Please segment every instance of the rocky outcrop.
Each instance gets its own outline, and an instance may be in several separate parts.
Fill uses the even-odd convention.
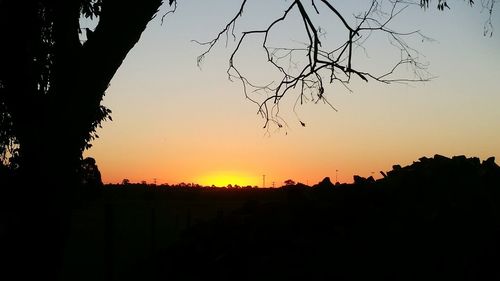
[[[394,165],[392,170],[387,172],[381,181],[386,182],[393,182],[411,184],[425,183],[426,184],[444,184],[448,185],[457,184],[461,185],[468,184],[486,183],[500,180],[500,168],[495,162],[495,158],[491,157],[481,162],[479,158],[475,157],[468,158],[464,155],[454,156],[450,158],[437,154],[432,158],[423,157],[409,165],[402,168],[400,165]]]

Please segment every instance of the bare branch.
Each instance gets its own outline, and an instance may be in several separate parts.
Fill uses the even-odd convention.
[[[174,13],[177,9],[177,0],[169,0],[169,5],[171,6],[173,5],[174,7],[170,10],[169,10],[164,14],[163,15],[161,18],[161,25],[163,25],[165,17],[169,14]]]
[[[330,1],[325,0],[321,0],[321,2],[322,2],[340,19],[346,28],[347,30],[352,31],[354,30],[349,26],[349,25],[345,19],[340,13],[339,11],[332,6],[329,2]]]
[[[241,3],[239,11],[217,35],[214,39],[206,42],[194,41],[208,48],[198,58],[198,65],[218,42],[223,34],[232,35],[236,42],[235,48],[230,56],[227,72],[230,81],[238,80],[242,84],[245,97],[257,105],[257,112],[265,119],[264,127],[274,124],[280,128],[287,124],[279,115],[279,104],[285,96],[297,94],[293,109],[301,125],[306,125],[299,117],[296,110],[297,106],[309,102],[317,103],[322,102],[337,111],[327,98],[325,87],[325,81],[330,84],[339,83],[350,93],[349,84],[354,77],[366,82],[371,80],[383,83],[404,83],[428,81],[433,78],[427,71],[427,64],[421,61],[423,56],[406,42],[411,38],[416,38],[422,41],[432,41],[418,30],[408,31],[398,31],[391,28],[394,19],[401,16],[410,5],[427,6],[429,1],[394,0],[372,0],[366,11],[352,17],[353,23],[349,23],[348,18],[328,0],[313,0],[309,1],[295,0],[287,4],[282,16],[269,23],[266,28],[243,31],[237,40],[234,31],[237,19],[241,17],[246,0]],[[272,79],[264,85],[258,85],[250,80],[240,71],[235,61],[243,43],[250,38],[262,40],[262,48],[265,53],[267,61],[278,73],[279,79]],[[360,48],[367,54],[364,44],[373,34],[386,35],[390,46],[394,47],[399,57],[387,70],[376,73],[368,71],[355,60],[355,51]],[[303,24],[303,32],[306,42],[303,42],[303,47],[273,47],[268,44],[270,34],[280,25],[285,24],[285,19],[292,16],[299,16]],[[324,40],[326,33],[314,21],[320,14],[319,3],[341,23],[334,26],[338,30],[339,26],[345,31],[345,39],[336,42],[333,46],[327,44],[323,47],[320,37]],[[489,9],[490,14],[495,0],[482,0]],[[448,7],[445,0],[438,0],[438,8]],[[411,74],[405,76],[401,73]]]
[[[224,34],[228,37],[230,32],[234,39],[236,40],[236,36],[234,33],[234,28],[236,24],[237,19],[242,16],[244,8],[247,2],[247,0],[243,0],[240,6],[239,10],[236,14],[226,25],[218,34],[215,38],[211,40],[206,42],[202,42],[195,40],[192,41],[195,42],[201,45],[208,45],[208,46],[207,50],[197,57],[197,64],[199,67],[202,63],[206,54],[208,54],[215,45],[219,41],[220,37]]]
[[[488,18],[485,23],[484,26],[483,35],[486,36],[492,37],[493,35],[494,29],[492,21],[493,9],[496,2],[496,0],[481,0],[482,4],[483,10],[486,10],[488,14]]]

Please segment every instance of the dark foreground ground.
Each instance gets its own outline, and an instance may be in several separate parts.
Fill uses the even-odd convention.
[[[456,157],[452,159],[437,156],[433,158],[423,158],[408,167],[395,166],[382,181],[356,178],[356,184],[334,186],[327,181],[313,187],[298,186],[269,190],[228,190],[129,188],[106,187],[99,198],[75,211],[62,276],[64,280],[407,280],[500,280],[500,169],[492,159],[481,162],[475,158]]]

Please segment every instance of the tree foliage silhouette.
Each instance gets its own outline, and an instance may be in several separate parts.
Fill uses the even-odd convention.
[[[4,48],[0,56],[0,106],[1,110],[0,131],[1,156],[4,163],[8,153],[17,155],[21,174],[36,174],[38,178],[74,181],[84,150],[90,147],[91,141],[98,137],[95,132],[102,122],[109,119],[111,111],[100,103],[112,78],[129,51],[138,41],[147,24],[155,15],[162,3],[162,0],[132,1],[104,0],[81,0],[63,1],[55,0],[23,1],[8,0],[0,2],[0,28],[3,36]],[[80,26],[80,16],[99,20],[95,30],[86,30],[87,40],[81,41],[80,34],[84,31]],[[43,170],[47,166],[58,167],[57,175],[53,175],[54,171]],[[43,165],[49,158],[53,165]]]
[[[15,172],[14,186],[2,187],[11,193],[3,206],[14,217],[4,221],[12,221],[0,239],[3,261],[1,271],[13,273],[5,276],[15,276],[20,280],[44,279],[56,281],[70,219],[70,207],[79,200],[81,173],[89,165],[82,165],[82,153],[97,136],[95,132],[102,122],[110,118],[110,110],[100,104],[112,78],[129,51],[138,41],[147,24],[155,15],[162,4],[161,0],[130,1],[126,0],[1,0],[0,5],[0,33],[2,37],[2,48],[0,55],[0,156],[3,163],[14,159],[18,167]],[[83,30],[80,25],[81,16],[98,20],[98,26],[93,30],[85,30],[87,37],[83,42],[80,36]],[[26,270],[26,258],[34,262],[29,264],[30,270]]]

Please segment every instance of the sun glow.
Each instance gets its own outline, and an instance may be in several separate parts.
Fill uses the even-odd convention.
[[[200,177],[197,181],[200,185],[209,186],[214,185],[220,187],[224,187],[229,185],[236,186],[234,185],[243,186],[254,186],[258,185],[258,178],[255,176],[250,176],[242,173],[227,171],[219,171],[221,172],[216,172],[205,175]]]

